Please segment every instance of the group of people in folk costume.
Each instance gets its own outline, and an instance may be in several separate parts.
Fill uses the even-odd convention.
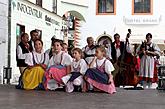
[[[131,46],[130,42],[125,45],[125,42],[120,41],[120,35],[115,33],[114,38],[115,41],[111,44],[108,44],[105,40],[103,45],[95,45],[92,37],[87,37],[87,43],[88,45],[81,49],[79,48],[73,48],[70,56],[67,50],[68,48],[67,44],[62,42],[61,40],[52,38],[51,48],[44,52],[43,47],[43,42],[40,38],[36,30],[32,30],[30,33],[31,38],[29,42],[29,36],[26,32],[21,35],[21,41],[17,47],[17,66],[19,67],[21,75],[19,79],[19,83],[15,88],[29,90],[35,89],[52,90],[65,89],[66,92],[80,91],[84,92],[91,91],[101,91],[106,92],[112,94],[116,92],[114,81],[115,76],[118,71],[118,67],[117,62],[118,62],[118,58],[122,55],[124,46],[126,46],[126,51],[132,53]],[[137,52],[141,59],[140,64],[139,77],[142,82],[138,82],[146,86],[151,84],[154,77],[154,56],[158,55],[160,51],[156,44],[151,42],[152,37],[151,33],[146,35],[146,40],[143,44],[138,47]]]

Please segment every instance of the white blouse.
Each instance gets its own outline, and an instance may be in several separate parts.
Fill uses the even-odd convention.
[[[105,65],[105,71],[107,74],[111,74],[111,72],[115,70],[113,65],[112,64],[109,60],[106,60]],[[95,63],[94,63],[93,67],[96,68],[96,62],[99,68],[104,62],[106,58],[104,58],[100,60],[98,59],[97,58]]]
[[[127,44],[126,46],[126,50],[128,53],[132,53],[133,52],[133,48],[131,44]],[[116,53],[116,57],[119,58],[122,53],[121,54],[120,48],[116,48],[116,43],[115,45]],[[124,46],[125,44],[127,42],[124,42]]]
[[[72,61],[72,59],[70,55],[62,51],[60,53],[56,54],[54,54],[51,58],[49,62],[49,66],[55,65],[59,65],[60,64],[64,66],[68,66],[71,65]]]
[[[34,64],[36,63],[37,64],[43,64],[48,65],[49,61],[49,55],[48,57],[47,53],[41,52],[43,53],[38,53],[34,51],[32,53],[28,53],[25,59],[25,63],[29,65],[30,66],[34,66]],[[33,55],[34,57],[34,58],[35,63],[34,63],[33,62]]]
[[[21,45],[17,45],[17,50],[16,48],[17,52],[18,59],[25,59],[27,54],[28,53],[24,53],[23,55],[22,48],[19,46]]]
[[[78,70],[80,71],[77,71],[84,75],[86,71],[88,68],[86,61],[84,59],[80,59],[80,60],[76,62],[74,59],[71,65],[71,72],[75,72],[74,68],[77,68],[75,69],[80,68]]]

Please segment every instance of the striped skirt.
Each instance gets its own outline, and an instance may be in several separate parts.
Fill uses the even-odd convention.
[[[93,86],[98,89],[108,93],[112,94],[116,92],[116,88],[115,87],[114,82],[110,83],[111,84],[108,83],[109,79],[109,78],[108,74],[100,72],[100,70],[92,68],[91,68],[87,70],[85,76],[86,77],[87,77],[86,81]]]

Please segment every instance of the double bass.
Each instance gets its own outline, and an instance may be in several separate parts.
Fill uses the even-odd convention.
[[[128,29],[128,33],[126,37],[126,41],[124,47],[124,49],[121,56],[120,56],[118,61],[119,71],[116,76],[115,79],[115,84],[117,87],[122,86],[134,86],[136,87],[139,82],[139,79],[137,74],[136,69],[135,67],[137,63],[137,59],[136,56],[133,56],[132,53],[128,53],[126,49],[127,44],[129,44],[128,38],[129,40],[131,33],[130,29],[129,31]]]

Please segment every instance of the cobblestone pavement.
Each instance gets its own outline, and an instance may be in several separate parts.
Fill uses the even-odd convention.
[[[0,109],[165,109],[165,92],[161,91],[153,90],[130,90],[118,89],[118,91],[116,94],[112,95],[107,94],[103,93],[67,93],[59,91],[56,92],[52,91],[32,91],[18,90],[13,87],[15,86],[1,85],[0,86]]]

